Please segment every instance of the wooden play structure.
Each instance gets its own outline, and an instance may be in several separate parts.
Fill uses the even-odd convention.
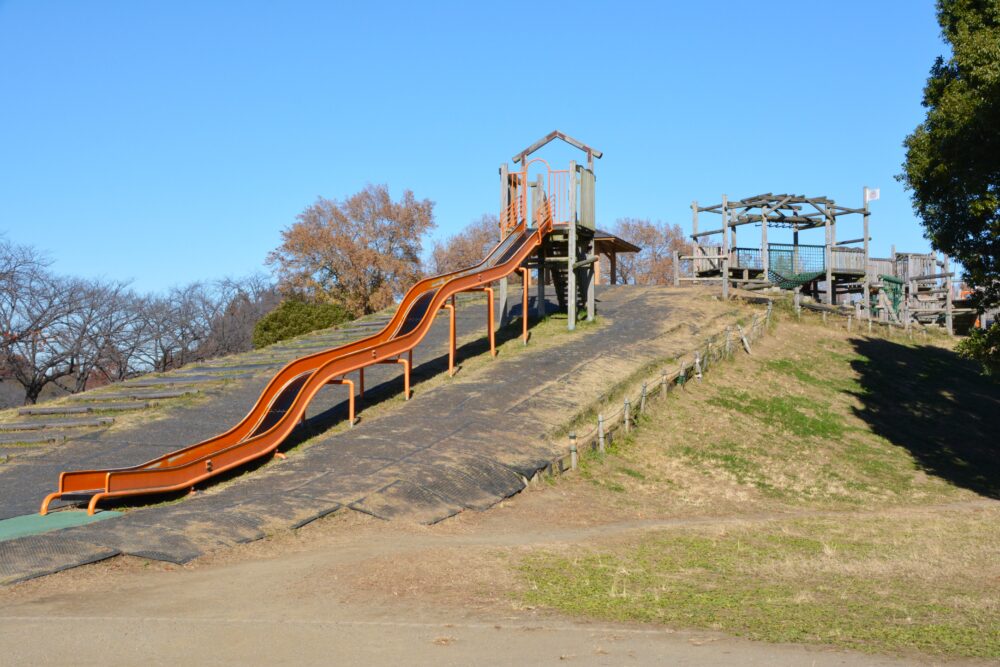
[[[938,324],[953,332],[955,315],[966,317],[974,312],[964,303],[956,303],[948,257],[930,253],[896,253],[894,245],[890,258],[878,258],[869,256],[871,191],[864,187],[861,208],[844,207],[828,197],[765,193],[733,201],[723,195],[720,203],[704,206],[692,201],[691,255],[674,254],[674,283],[721,283],[723,295],[727,297],[730,286],[752,289],[780,288],[811,296],[828,306],[853,306],[859,316],[905,326]],[[844,216],[859,216],[861,222],[860,237],[838,242],[838,231],[851,219]],[[760,228],[759,243],[738,245],[737,229],[750,225]],[[792,230],[792,243],[769,243],[768,231],[775,228]],[[800,244],[800,233],[823,229],[823,243]],[[702,231],[700,214],[719,215],[721,224]]]
[[[594,160],[602,158],[602,152],[557,130],[543,137],[512,157],[514,168],[507,164],[500,165],[501,240],[510,233],[511,223],[519,217],[531,219],[535,211],[546,205],[552,208],[552,229],[524,268],[533,270],[536,291],[535,306],[537,316],[544,316],[545,292],[546,283],[554,287],[560,309],[567,312],[568,329],[574,330],[579,313],[584,313],[588,322],[595,318],[595,287],[599,281],[601,256],[605,256],[609,263],[611,283],[615,284],[617,255],[626,252],[638,252],[640,248],[611,234],[598,230],[596,224]],[[553,169],[545,159],[531,156],[556,138],[585,153],[586,165],[571,160],[567,169]],[[508,280],[504,279],[500,282],[501,322],[509,320],[507,305]]]

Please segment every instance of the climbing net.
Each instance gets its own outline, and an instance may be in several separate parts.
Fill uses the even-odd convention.
[[[777,244],[770,244],[768,248],[768,258],[769,262],[768,279],[777,286],[783,289],[791,289],[804,285],[817,279],[825,274],[825,246],[809,245]]]

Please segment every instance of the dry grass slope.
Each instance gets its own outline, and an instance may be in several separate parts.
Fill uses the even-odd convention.
[[[522,577],[516,595],[522,602],[598,618],[662,623],[677,627],[716,629],[765,640],[818,642],[868,650],[984,657],[1000,657],[1000,508],[994,502],[999,478],[995,434],[1000,431],[1000,391],[954,355],[947,340],[887,340],[849,335],[841,328],[786,318],[774,334],[759,343],[752,356],[743,355],[655,405],[632,436],[616,444],[606,456],[585,456],[579,476],[557,480],[556,489],[589,517],[646,519],[726,517],[726,522],[650,531],[625,538],[517,552],[512,564]]]

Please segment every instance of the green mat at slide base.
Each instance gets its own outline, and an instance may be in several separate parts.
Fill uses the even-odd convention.
[[[0,541],[8,540],[29,535],[33,535],[71,527],[83,525],[119,516],[122,512],[108,511],[102,511],[90,516],[85,510],[65,510],[50,513],[44,516],[36,514],[14,517],[0,521]]]

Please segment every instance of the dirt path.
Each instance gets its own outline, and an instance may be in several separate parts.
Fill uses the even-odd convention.
[[[934,664],[931,660],[874,656],[810,647],[763,644],[706,632],[673,631],[654,626],[577,622],[546,612],[520,607],[495,590],[508,590],[510,582],[493,580],[498,570],[480,567],[495,550],[606,539],[648,529],[771,521],[837,514],[832,512],[752,515],[738,518],[620,521],[603,525],[548,528],[536,519],[552,506],[552,492],[527,493],[488,513],[467,515],[434,527],[389,524],[347,512],[294,532],[282,532],[260,542],[208,556],[184,568],[123,558],[33,581],[0,592],[0,639],[6,664],[123,664],[210,663],[327,664],[333,659],[369,664],[510,664],[572,662],[581,664],[854,665]],[[972,511],[992,504],[988,500],[928,507],[888,509],[864,515]]]

